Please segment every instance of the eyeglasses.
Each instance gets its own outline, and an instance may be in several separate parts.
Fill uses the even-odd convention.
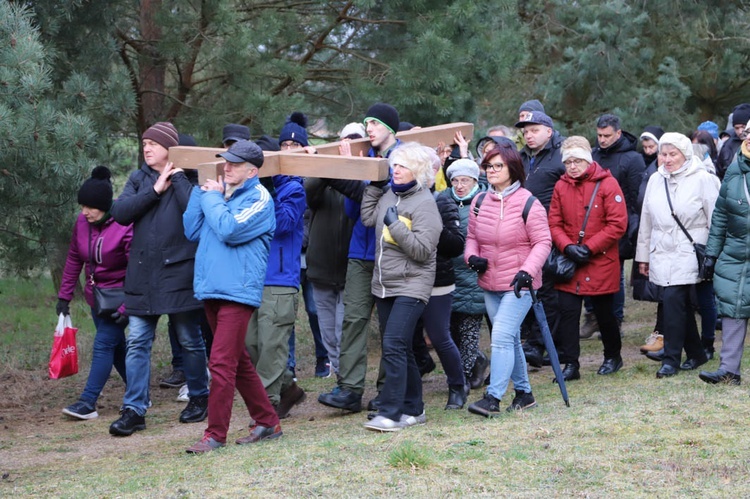
[[[280,148],[283,149],[295,149],[303,146],[295,141],[285,141],[280,144]]]
[[[499,172],[506,166],[504,163],[491,163],[487,162],[489,163],[483,163],[480,167],[486,171],[487,171],[491,169],[494,171]]]
[[[464,179],[453,178],[450,183],[454,186],[469,186],[471,185],[476,181],[472,178],[462,178]]]
[[[578,166],[580,166],[586,162],[585,160],[578,158],[575,158],[564,161],[563,163],[565,167],[569,167],[573,165]]]

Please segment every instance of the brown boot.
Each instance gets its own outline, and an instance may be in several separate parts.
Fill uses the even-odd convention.
[[[285,390],[281,393],[279,405],[275,407],[279,419],[283,419],[287,418],[292,407],[301,403],[305,400],[306,396],[304,390],[297,385],[296,382],[292,382],[292,384]]]
[[[643,355],[649,352],[656,352],[663,349],[664,345],[664,340],[663,335],[658,333],[658,331],[654,331],[646,340],[645,345],[641,346],[640,350]]]

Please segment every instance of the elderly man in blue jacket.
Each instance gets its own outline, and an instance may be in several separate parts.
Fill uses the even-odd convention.
[[[202,187],[193,189],[183,220],[186,238],[198,242],[195,265],[194,286],[196,298],[203,300],[208,322],[214,335],[209,367],[212,377],[211,389],[208,401],[208,426],[201,440],[187,449],[187,453],[205,453],[225,445],[230,421],[235,387],[239,391],[254,422],[249,435],[236,440],[239,445],[282,436],[279,419],[266,395],[263,384],[244,345],[248,324],[262,299],[270,246],[276,226],[273,201],[270,194],[257,178],[258,170],[263,165],[263,154],[258,144],[243,139],[233,144],[228,151],[216,156],[224,158],[224,179],[208,179]]]

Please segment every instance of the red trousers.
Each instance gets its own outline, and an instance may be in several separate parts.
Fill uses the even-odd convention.
[[[250,416],[259,426],[272,427],[279,423],[278,417],[268,398],[267,394],[245,347],[245,340],[248,324],[255,308],[247,305],[223,300],[205,300],[204,305],[207,319],[214,335],[209,364],[209,369],[212,377],[208,402],[208,427],[204,434],[219,442],[225,443],[231,418],[235,387],[244,401]]]

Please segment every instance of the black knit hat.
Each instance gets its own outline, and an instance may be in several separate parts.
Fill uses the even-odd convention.
[[[384,103],[376,103],[369,108],[365,116],[364,122],[365,126],[369,120],[375,120],[386,126],[395,135],[399,129],[400,120],[398,111],[392,105]]]
[[[732,119],[734,125],[741,124],[746,124],[750,119],[750,104],[744,103],[737,105],[733,110],[733,114]]]
[[[112,205],[113,193],[110,170],[104,166],[96,166],[91,173],[91,177],[86,180],[78,191],[78,202],[80,205],[98,209],[105,212],[109,211]]]

